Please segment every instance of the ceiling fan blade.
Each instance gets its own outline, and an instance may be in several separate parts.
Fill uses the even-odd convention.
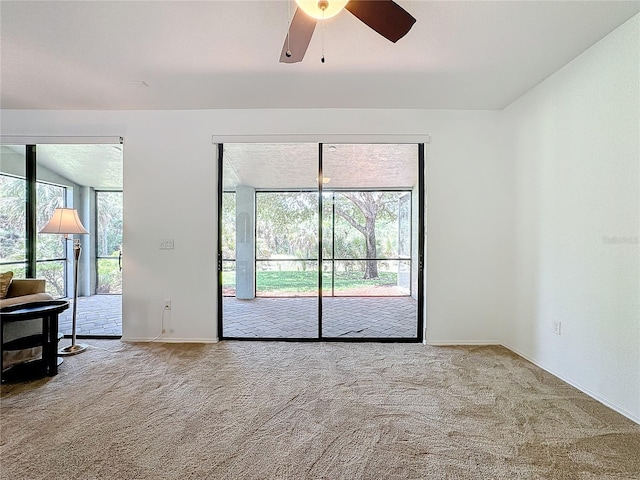
[[[305,14],[301,9],[297,8],[292,19],[289,30],[288,35],[285,39],[279,62],[286,63],[296,63],[302,61],[312,37],[317,21],[317,20]],[[287,51],[290,51],[291,56],[287,57]]]
[[[416,21],[414,17],[392,0],[352,0],[344,7],[364,23],[384,37],[394,43],[407,34]]]

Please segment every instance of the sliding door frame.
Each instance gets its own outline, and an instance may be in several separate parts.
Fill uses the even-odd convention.
[[[319,342],[325,341],[338,342],[418,343],[424,343],[425,308],[424,280],[425,272],[425,199],[426,195],[425,182],[425,143],[429,142],[429,136],[422,136],[416,141],[400,141],[396,140],[368,142],[364,140],[359,141],[339,141],[330,143],[344,143],[363,144],[370,143],[401,144],[416,144],[418,148],[417,166],[418,170],[417,229],[417,308],[416,337],[324,337],[322,330],[322,295],[323,283],[322,272],[323,254],[322,250],[323,224],[323,142],[298,139],[293,143],[318,143],[318,151],[318,267],[318,333],[317,337],[230,337],[224,335],[223,314],[223,273],[222,240],[223,175],[224,143],[289,143],[280,138],[276,140],[267,136],[252,137],[249,141],[245,138],[220,137],[213,136],[213,142],[217,148],[217,276],[217,328],[219,340]]]
[[[124,137],[120,136],[41,136],[19,135],[0,135],[0,145],[25,145],[25,171],[26,191],[25,196],[26,210],[25,247],[25,278],[35,278],[38,261],[36,245],[37,239],[37,214],[36,189],[38,183],[50,183],[38,180],[37,175],[37,149],[39,145],[100,145],[104,144],[113,145],[124,145]],[[78,334],[77,339],[119,339],[123,335],[93,334]],[[65,251],[68,255],[64,258],[49,259],[46,261],[67,261],[69,257],[65,241]],[[65,334],[63,338],[71,338],[71,334]],[[64,188],[68,190],[68,186],[60,185]],[[66,199],[64,205],[69,205]],[[122,189],[123,197],[124,202],[124,189]],[[88,250],[87,255],[92,254]],[[122,159],[124,163],[124,154]]]

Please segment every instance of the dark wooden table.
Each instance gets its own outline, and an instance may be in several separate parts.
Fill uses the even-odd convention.
[[[51,300],[53,301],[36,302],[11,306],[0,309],[1,326],[0,331],[0,355],[5,351],[13,351],[42,346],[42,358],[25,362],[29,364],[29,370],[33,371],[41,376],[53,376],[57,374],[59,363],[57,353],[58,339],[58,314],[69,308],[69,302],[62,300]],[[4,326],[12,322],[20,322],[41,318],[42,324],[41,332],[35,332],[9,341],[5,343],[4,338]],[[2,380],[5,380],[6,372],[2,372]],[[14,366],[9,368],[13,370]]]

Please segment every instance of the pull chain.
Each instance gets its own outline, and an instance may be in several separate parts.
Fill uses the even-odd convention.
[[[290,50],[290,41],[291,19],[291,1],[289,0],[287,1],[288,9],[288,21],[287,42],[287,49],[285,53],[286,57],[289,58],[293,55],[292,54]]]
[[[321,34],[322,38],[322,50],[321,63],[325,63],[324,49],[325,33],[325,10],[323,7],[322,12],[322,30]]]

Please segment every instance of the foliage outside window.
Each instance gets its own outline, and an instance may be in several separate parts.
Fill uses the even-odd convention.
[[[2,208],[0,212],[0,259],[2,271],[13,270],[15,278],[24,278],[26,269],[26,179],[2,174],[0,174],[0,197],[2,201]],[[46,280],[47,292],[56,297],[64,297],[66,292],[65,287],[65,262],[66,254],[62,236],[40,234],[36,238],[36,276]],[[36,199],[37,219],[36,224],[37,230],[41,229],[48,221],[56,208],[64,206],[65,191],[64,187],[36,181]]]
[[[400,228],[401,197],[408,195],[407,191],[351,191],[351,192],[323,192],[323,230],[322,234],[323,262],[323,291],[325,295],[409,295],[408,289],[399,287],[398,275],[408,269],[409,255],[399,255],[399,243],[410,242],[410,231]],[[261,296],[304,296],[317,294],[318,200],[318,192],[256,192],[256,295]]]
[[[61,235],[38,234],[36,242],[36,277],[46,279],[47,292],[56,297],[66,297],[66,276],[65,272],[66,258],[65,240]],[[65,188],[63,187],[42,182],[36,182],[36,230],[38,231],[46,225],[52,216],[55,209],[65,206]]]
[[[123,195],[121,191],[97,191],[96,196],[97,227],[96,231],[97,253],[97,278],[96,293],[103,294],[122,294],[122,276],[120,265],[122,250],[123,226]]]
[[[0,179],[0,200],[1,204],[0,213],[0,267],[2,272],[13,271],[15,278],[25,278],[26,248],[26,179],[1,174]]]

